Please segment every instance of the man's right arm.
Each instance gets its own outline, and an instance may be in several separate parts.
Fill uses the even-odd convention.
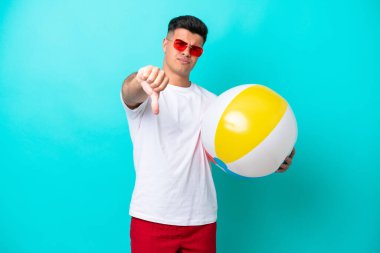
[[[128,76],[124,81],[122,87],[122,97],[124,102],[130,109],[134,109],[136,108],[148,98],[148,96],[143,89],[140,83],[138,82],[137,77],[137,72],[135,72]]]

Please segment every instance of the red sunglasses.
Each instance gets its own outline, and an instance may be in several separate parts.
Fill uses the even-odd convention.
[[[179,39],[175,39],[173,42],[173,47],[177,50],[181,52],[185,51],[189,45],[188,43],[184,41]],[[195,57],[199,57],[201,56],[203,52],[203,48],[198,46],[190,45],[190,55]],[[169,41],[172,41],[168,39],[166,39]]]

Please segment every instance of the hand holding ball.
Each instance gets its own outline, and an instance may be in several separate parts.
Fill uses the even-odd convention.
[[[249,84],[235,87],[221,94],[205,113],[201,128],[202,142],[209,155],[212,156],[217,166],[230,174],[245,177],[258,177],[265,176],[274,172],[278,169],[287,156],[291,153],[297,138],[297,123],[293,112],[286,100],[269,88],[261,85],[253,85]]]

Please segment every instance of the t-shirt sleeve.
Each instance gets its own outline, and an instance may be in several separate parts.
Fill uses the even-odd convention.
[[[205,110],[208,109],[209,106],[216,100],[217,96],[217,95],[205,89],[203,89],[203,94],[205,98],[206,103],[205,104]]]
[[[149,102],[150,98],[146,99],[143,103],[136,108],[132,109],[127,106],[124,101],[122,97],[122,93],[120,93],[120,96],[121,102],[126,113],[126,115],[128,122],[132,142],[134,142],[134,137],[136,136],[137,132],[140,128],[141,120]]]

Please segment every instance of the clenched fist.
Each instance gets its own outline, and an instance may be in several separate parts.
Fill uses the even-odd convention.
[[[169,80],[164,71],[157,67],[148,65],[149,66],[142,67],[138,72],[136,78],[142,87],[146,94],[151,97],[151,104],[152,110],[154,114],[159,114],[158,98],[159,100],[159,93],[165,89],[168,84]]]

